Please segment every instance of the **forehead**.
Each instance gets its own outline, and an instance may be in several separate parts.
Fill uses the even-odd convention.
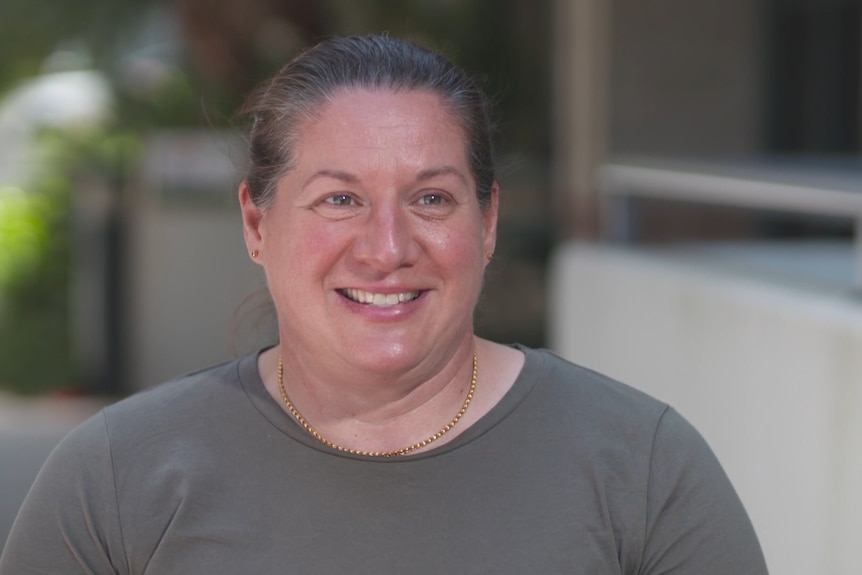
[[[338,90],[330,95],[327,100],[316,109],[313,117],[304,123],[298,132],[299,152],[310,145],[334,146],[338,147],[351,143],[371,146],[375,144],[396,146],[415,145],[432,146],[436,144],[462,151],[466,149],[465,133],[457,117],[451,112],[442,96],[433,92],[422,90],[403,90],[350,88]]]
[[[330,113],[337,113],[348,110],[354,112],[365,109],[373,109],[380,106],[385,107],[398,108],[404,106],[422,108],[424,112],[446,116],[449,121],[456,122],[455,118],[447,109],[444,97],[433,91],[422,89],[395,89],[383,87],[375,88],[351,87],[337,89],[330,93],[318,110],[318,116]]]

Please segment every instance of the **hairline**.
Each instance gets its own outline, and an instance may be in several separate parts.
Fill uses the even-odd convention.
[[[273,193],[266,195],[266,201],[257,206],[262,210],[268,209],[275,200],[277,182],[294,169],[301,149],[296,145],[306,127],[323,116],[327,109],[338,97],[357,92],[401,94],[418,93],[435,97],[458,129],[464,146],[465,159],[468,166],[472,166],[471,149],[471,139],[469,135],[469,120],[458,112],[457,108],[443,90],[437,89],[432,85],[422,84],[413,86],[399,83],[393,80],[371,82],[363,79],[339,85],[329,90],[319,90],[319,97],[313,101],[310,97],[307,105],[298,110],[301,119],[287,134],[282,146],[287,150],[292,150],[291,154],[285,154],[286,161],[273,182]],[[479,183],[471,167],[468,172],[478,198],[478,189]],[[489,206],[480,201],[479,206],[485,212]]]

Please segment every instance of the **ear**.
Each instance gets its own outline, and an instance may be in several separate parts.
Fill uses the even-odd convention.
[[[499,185],[495,180],[490,191],[490,202],[487,208],[483,209],[483,246],[485,254],[493,254],[496,246],[497,230],[497,226],[499,211]]]
[[[263,242],[261,231],[261,224],[263,217],[263,212],[254,202],[251,197],[247,182],[244,179],[239,188],[238,194],[243,225],[243,232],[246,246],[249,254],[262,252]]]

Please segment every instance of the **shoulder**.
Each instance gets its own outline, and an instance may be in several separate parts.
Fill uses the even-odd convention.
[[[551,351],[542,349],[519,348],[525,353],[526,359],[521,377],[529,381],[532,386],[531,396],[542,400],[556,411],[593,425],[601,421],[611,422],[615,426],[656,427],[670,409],[667,404],[625,383],[616,380],[603,374],[565,359]]]
[[[181,400],[200,391],[217,391],[226,385],[230,386],[239,380],[239,370],[243,362],[253,359],[249,356],[228,361],[183,375],[136,393],[110,406],[109,409],[139,408],[154,403],[159,403],[164,406],[164,400]]]
[[[680,469],[675,466],[683,462],[696,468],[710,468],[710,474],[716,469],[714,457],[710,448],[696,429],[670,405],[615,379],[569,361],[549,351],[524,348],[526,359],[522,374],[522,389],[528,389],[518,410],[521,417],[529,418],[529,425],[561,453],[569,453],[577,460],[588,460],[617,477],[626,469],[632,482],[645,486],[650,475],[660,477],[671,483],[680,478]]]
[[[652,456],[687,454],[693,458],[714,458],[711,450],[697,429],[670,405],[631,386],[590,369],[571,362],[547,350],[526,350],[528,361],[532,366],[532,375],[536,380],[536,392],[554,399],[560,410],[575,414],[577,418],[592,428],[606,425],[629,437],[632,442],[637,436],[648,445]]]
[[[254,364],[254,358],[249,356],[194,372],[137,393],[109,405],[70,432],[55,449],[55,457],[72,458],[91,457],[101,453],[115,461],[122,454],[135,454],[137,458],[150,450],[162,448],[183,438],[194,438],[196,433],[206,437],[205,429],[218,429],[227,417],[248,402],[241,373],[248,363]]]
[[[633,462],[639,461],[655,474],[670,476],[677,472],[669,469],[669,462],[679,463],[684,461],[696,468],[718,469],[712,450],[697,429],[670,405],[625,383],[569,361],[550,351],[525,349],[526,360],[523,376],[534,380],[530,398],[537,402],[546,418],[561,430],[574,437],[588,437],[589,441],[583,442],[588,448],[600,451],[604,454],[614,452],[623,454]]]
[[[552,420],[547,426],[546,441],[555,445],[555,453],[570,452],[573,456],[567,471],[568,477],[576,477],[587,466],[589,488],[605,496],[605,505],[619,530],[625,525],[631,541],[637,544],[626,547],[622,555],[626,564],[641,565],[644,572],[662,572],[675,565],[684,573],[765,573],[762,556],[752,526],[731,483],[706,441],[689,422],[669,405],[614,379],[568,361],[548,351],[524,349],[527,359],[523,375],[533,380],[533,389],[524,401],[535,401],[536,407],[531,411],[542,414],[534,423],[541,426],[543,419]]]
[[[510,441],[524,441],[518,437],[530,437],[529,444],[540,444],[543,452],[551,455],[554,472],[564,470],[563,475],[570,478],[578,477],[585,485],[595,481],[615,500],[617,496],[612,494],[639,492],[644,496],[657,437],[666,417],[674,413],[668,405],[630,386],[594,371],[566,360],[549,351],[521,348],[525,355],[525,364],[513,390],[517,401],[508,418],[506,429],[516,430]],[[688,434],[694,431],[675,429],[672,433]],[[621,501],[623,508],[631,502]]]
[[[525,352],[526,360],[522,376],[530,381],[532,388],[528,397],[541,405],[544,412],[558,425],[567,423],[577,432],[587,432],[593,438],[601,435],[614,441],[621,440],[627,448],[637,445],[644,447],[654,465],[664,459],[698,461],[708,460],[713,465],[714,455],[701,434],[679,413],[670,405],[626,384],[590,369],[571,362],[547,350],[521,348]]]
[[[254,357],[248,356],[193,372],[137,393],[105,408],[104,415],[109,431],[113,436],[118,429],[124,429],[131,433],[138,433],[141,427],[167,429],[187,423],[190,418],[198,419],[219,416],[224,410],[236,405],[239,398],[245,395],[243,387],[241,371],[249,362],[254,363]]]

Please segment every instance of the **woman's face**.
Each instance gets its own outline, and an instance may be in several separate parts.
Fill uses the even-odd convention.
[[[442,365],[459,345],[472,345],[473,309],[480,293],[486,257],[495,246],[498,196],[495,185],[491,206],[483,212],[478,203],[462,130],[445,109],[439,96],[423,91],[404,92],[352,90],[337,93],[299,133],[294,168],[279,180],[274,202],[262,212],[250,200],[244,186],[240,193],[248,251],[257,250],[279,318],[280,336],[286,350],[308,360],[314,358],[336,367],[398,373]]]

